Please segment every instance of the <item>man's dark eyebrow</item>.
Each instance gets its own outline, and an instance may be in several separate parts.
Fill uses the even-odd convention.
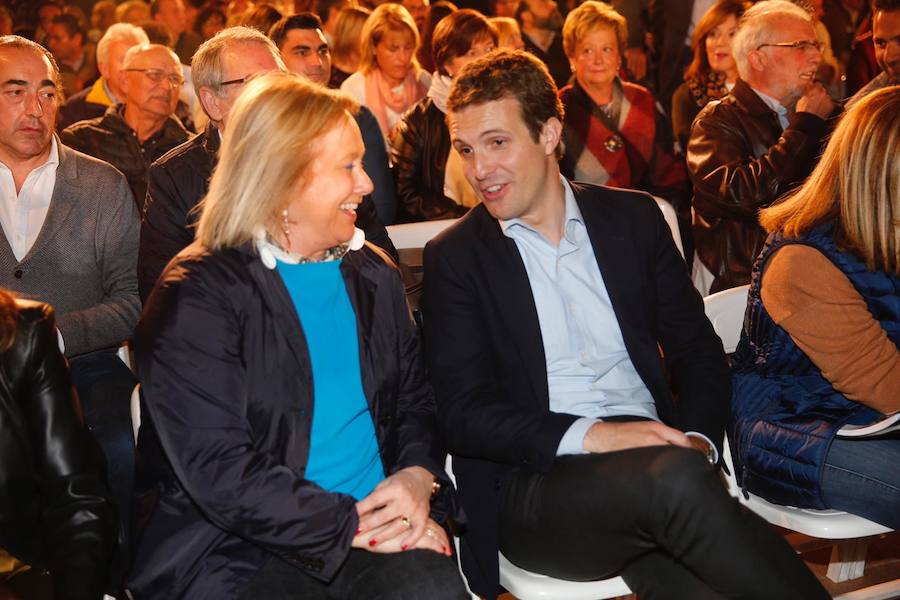
[[[46,79],[41,81],[41,86],[39,87],[53,87],[55,90],[57,86],[55,82],[51,80]]]
[[[295,44],[291,49],[291,51],[304,50],[312,50],[312,47],[308,45],[304,44]]]
[[[27,86],[28,82],[24,80],[10,79],[3,82],[3,86],[15,85],[18,86]],[[41,81],[40,87],[53,87],[55,90],[57,86],[55,82],[51,80],[46,79]]]

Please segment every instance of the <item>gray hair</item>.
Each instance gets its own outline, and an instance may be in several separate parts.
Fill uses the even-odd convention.
[[[105,64],[108,57],[110,45],[115,42],[132,42],[136,45],[145,45],[150,43],[148,36],[140,27],[127,23],[115,23],[109,27],[100,39],[97,45],[97,60],[98,64]]]
[[[221,84],[223,77],[223,54],[230,46],[242,44],[260,44],[270,51],[280,71],[287,71],[279,50],[270,39],[256,29],[242,26],[236,26],[221,30],[213,37],[201,44],[193,56],[191,63],[191,72],[194,88],[199,97],[200,88],[205,87],[220,95],[222,91]]]
[[[178,67],[180,72],[181,65],[180,61],[176,53],[166,46],[159,44],[144,43],[131,47],[126,53],[123,60],[123,67],[129,67],[138,55],[149,50],[160,49],[164,50],[167,52]]]
[[[46,57],[51,66],[53,80],[56,86],[57,95],[60,102],[63,98],[63,87],[58,64],[50,51],[33,41],[17,35],[0,36],[0,50],[8,48],[31,51],[40,56]]]
[[[779,20],[788,19],[800,20],[812,24],[812,16],[807,10],[787,0],[764,0],[754,5],[745,12],[739,22],[738,29],[732,43],[732,52],[740,77],[745,80],[750,76],[749,53],[755,50],[761,45],[769,42],[773,33],[779,31]]]

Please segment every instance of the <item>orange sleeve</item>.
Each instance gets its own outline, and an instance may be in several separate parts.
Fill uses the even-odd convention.
[[[845,275],[823,254],[809,246],[793,244],[780,248],[769,260],[763,275],[761,294],[764,306],[774,322],[786,330],[796,344],[822,372],[823,376],[848,398],[887,414],[900,411],[900,351],[869,311],[863,299]]]

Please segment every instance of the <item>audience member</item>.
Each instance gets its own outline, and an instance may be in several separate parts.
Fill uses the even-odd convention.
[[[420,44],[416,52],[416,56],[422,69],[429,73],[433,73],[436,69],[434,58],[432,52],[432,44],[434,31],[438,24],[442,19],[458,9],[456,5],[446,0],[439,0],[430,4],[427,12],[425,30],[422,32]]]
[[[86,33],[80,26],[76,17],[69,14],[63,14],[54,18],[49,27],[46,40],[47,46],[53,54],[59,66],[63,83],[63,91],[66,97],[81,91],[86,86],[92,84],[99,74],[96,63],[95,46],[87,42]]]
[[[846,104],[846,108],[850,108],[854,104],[872,92],[889,86],[900,85],[900,0],[873,0],[873,26],[872,39],[876,60],[882,72],[873,79],[853,96]]]
[[[429,0],[402,0],[401,4],[408,10],[414,21],[421,36],[424,31],[424,27],[426,26],[429,4]]]
[[[452,148],[446,123],[447,99],[453,78],[468,63],[495,49],[497,45],[497,34],[490,22],[478,12],[470,9],[463,9],[454,12],[441,20],[434,32],[432,48],[437,69],[433,75],[428,95],[406,112],[393,133],[391,141],[391,158],[396,178],[398,201],[398,222],[411,222],[459,217],[479,201],[474,191],[464,177],[462,163],[458,153]]]
[[[816,39],[809,12],[785,0],[766,0],[750,8],[741,19],[732,47],[740,76],[730,94],[720,101],[708,104],[695,119],[688,145],[687,161],[694,188],[694,239],[698,256],[714,278],[709,292],[713,292],[749,283],[751,263],[762,248],[766,236],[757,221],[757,212],[803,181],[814,167],[828,129],[827,119],[837,107],[815,76],[821,59],[821,44]]]
[[[189,138],[189,133],[174,114],[183,77],[177,55],[167,47],[155,44],[133,46],[125,55],[119,76],[119,87],[122,92],[122,102],[108,108],[103,116],[75,123],[61,132],[61,139],[68,146],[111,164],[125,175],[134,196],[138,212],[142,210],[147,192],[148,171],[150,164]]]
[[[138,215],[125,178],[107,163],[88,157],[60,143],[53,133],[61,88],[59,72],[52,55],[37,44],[16,36],[0,37],[0,76],[5,92],[0,103],[0,220],[6,244],[0,245],[0,285],[16,293],[52,305],[56,311],[59,343],[69,360],[73,380],[83,408],[85,421],[104,451],[108,466],[108,479],[124,524],[128,523],[134,463],[134,446],[129,401],[136,382],[128,367],[117,357],[116,350],[130,337],[140,311],[135,272],[138,237]]]
[[[125,55],[129,49],[135,46],[148,44],[149,40],[145,32],[139,27],[126,23],[118,23],[111,26],[100,39],[97,45],[96,60],[100,76],[92,86],[68,98],[60,108],[56,130],[61,131],[76,122],[102,116],[109,106],[122,101],[124,95],[119,83]]]
[[[257,5],[251,10],[246,13],[240,24],[243,26],[252,28],[257,30],[264,34],[266,34],[272,26],[282,18],[283,14],[272,5],[267,3],[262,3]]]
[[[194,30],[196,34],[198,34],[202,41],[206,41],[225,28],[226,20],[224,12],[217,8],[205,8],[199,12],[195,21]]]
[[[313,13],[308,12],[284,18],[272,27],[268,35],[279,49],[288,71],[296,73],[325,88],[331,77],[331,58],[320,19]],[[397,206],[394,180],[388,165],[388,157],[380,127],[375,117],[366,107],[360,106],[354,118],[360,130],[365,148],[363,160],[364,167],[374,186],[372,193],[365,196],[361,211],[367,211],[369,206],[374,205],[379,221],[383,223],[394,223]],[[375,241],[393,254],[393,248],[386,240]]]
[[[647,598],[829,598],[783,538],[728,495],[713,466],[728,413],[729,375],[725,356],[655,201],[643,193],[570,182],[560,175],[556,155],[562,131],[562,106],[547,69],[528,53],[501,50],[467,65],[456,78],[448,100],[448,122],[453,144],[463,157],[466,176],[483,202],[425,247],[425,341],[440,427],[449,448],[469,529],[462,547],[464,572],[474,593],[491,600],[498,596],[498,548],[514,565],[562,579],[589,580],[621,573],[633,592]],[[679,397],[676,403],[670,391],[669,376]]]
[[[371,13],[368,9],[352,6],[341,8],[337,18],[334,31],[333,43],[331,45],[332,73],[328,86],[337,90],[349,76],[357,71],[361,55],[361,37],[364,24]]]
[[[151,19],[150,6],[142,0],[127,0],[116,7],[116,21],[132,24],[137,26]]]
[[[104,466],[95,442],[81,421],[64,357],[59,350],[53,309],[48,305],[26,300],[17,300],[5,291],[0,293],[0,424],[0,547],[38,572],[49,570],[54,592],[45,597],[72,600],[96,600],[103,596],[118,532],[116,513],[104,480]],[[33,584],[26,587],[22,581],[30,576],[0,582],[0,597],[45,600]]]
[[[34,40],[38,43],[46,46],[46,39],[51,25],[54,19],[63,14],[63,4],[58,0],[45,0],[39,3],[36,11],[38,22],[35,32]]]
[[[386,3],[377,7],[365,23],[362,34],[359,70],[348,78],[341,86],[341,90],[357,102],[369,108],[376,117],[384,135],[386,144],[392,130],[406,110],[426,95],[431,83],[431,76],[419,67],[416,57],[416,50],[419,44],[418,30],[408,11],[399,4]]]
[[[97,44],[109,27],[116,23],[115,16],[116,3],[112,0],[100,0],[92,7],[90,29],[88,33],[88,38],[91,43]]]
[[[150,297],[134,340],[143,401],[139,472],[149,499],[129,587],[138,596],[242,598],[276,600],[302,597],[463,599],[467,597],[443,527],[433,519],[447,519],[452,491],[434,421],[434,404],[398,271],[384,252],[368,243],[354,226],[356,208],[373,187],[362,166],[363,142],[351,115],[353,102],[334,91],[279,72],[247,83],[247,92],[236,101],[197,231],[197,242],[177,256]]]
[[[495,17],[516,18],[520,0],[489,0],[491,15]]]
[[[524,49],[524,44],[518,23],[514,18],[506,17],[495,17],[488,19],[494,27],[498,35],[498,47],[516,50],[520,50]]]
[[[335,31],[339,14],[343,8],[354,6],[353,0],[316,0],[314,13],[315,12],[322,22],[322,30],[330,47],[333,47]]]
[[[163,24],[168,28],[173,38],[174,49],[182,64],[191,66],[191,59],[201,42],[199,36],[189,29],[184,5],[182,0],[153,0],[150,5],[150,15],[153,20]]]
[[[570,62],[565,53],[562,40],[561,30],[564,20],[555,0],[521,0],[517,10],[516,17],[522,31],[525,50],[533,54],[546,64],[558,88],[565,86],[569,81],[571,74]]]
[[[743,333],[734,358],[734,387],[732,419],[736,473],[744,488],[779,504],[820,509],[829,508],[854,513],[896,530],[900,527],[900,437],[844,438],[838,431],[844,424],[865,424],[900,411],[900,213],[897,200],[900,189],[900,87],[896,86],[867,95],[844,115],[815,170],[803,186],[785,200],[761,212],[760,221],[771,235],[754,265]]]
[[[643,190],[669,201],[676,209],[688,234],[691,220],[689,184],[682,157],[676,157],[670,129],[652,94],[645,87],[622,81],[618,76],[621,66],[621,49],[625,47],[627,31],[625,19],[608,5],[592,0],[588,0],[568,14],[563,30],[564,48],[574,70],[574,82],[559,91],[565,113],[562,137],[564,150],[559,168],[566,177],[582,182]]]
[[[826,27],[836,55],[841,64],[847,63],[852,44],[859,33],[862,25],[869,15],[869,3],[865,0],[824,0],[822,22]]]
[[[709,102],[723,98],[733,88],[738,76],[737,66],[733,56],[732,43],[739,20],[750,4],[747,0],[720,0],[703,15],[693,32],[691,43],[693,58],[684,74],[684,81],[674,92],[671,102],[671,117],[673,133],[682,150],[686,150],[692,124],[697,115]]]

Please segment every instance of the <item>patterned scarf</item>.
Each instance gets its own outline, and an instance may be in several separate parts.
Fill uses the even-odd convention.
[[[709,71],[705,76],[701,74],[697,77],[691,78],[686,81],[692,98],[700,108],[705,107],[710,101],[719,99],[728,94],[728,89],[726,86],[727,75],[713,71]]]
[[[426,94],[427,90],[418,80],[418,70],[411,66],[404,80],[399,86],[392,88],[382,74],[379,68],[375,68],[365,74],[365,91],[366,103],[377,119],[386,138],[390,135],[390,126],[387,114],[388,108],[397,114],[401,114]]]

